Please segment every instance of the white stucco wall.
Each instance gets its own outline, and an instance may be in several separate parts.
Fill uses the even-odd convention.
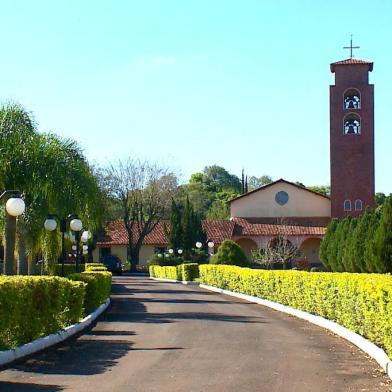
[[[232,202],[230,206],[231,210],[231,217],[242,217],[246,218],[255,217],[269,217],[273,218],[286,217],[331,217],[331,204],[329,199],[308,191],[283,182],[282,181],[252,193]],[[285,191],[289,196],[288,202],[284,205],[280,205],[275,201],[275,197],[278,191]]]

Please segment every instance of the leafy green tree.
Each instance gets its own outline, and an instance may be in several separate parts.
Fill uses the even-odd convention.
[[[349,217],[345,222],[345,230],[343,238],[343,242],[340,248],[341,259],[341,263],[343,267],[343,271],[348,272],[358,272],[355,267],[355,262],[353,259],[352,248],[352,244],[354,240],[354,234],[356,227],[358,223],[358,219]]]
[[[374,245],[374,249],[377,262],[377,266],[378,272],[392,272],[392,196],[390,196],[385,199],[385,201],[383,205],[381,217],[379,225],[375,233]]]
[[[376,205],[377,207],[383,205],[387,196],[383,193],[381,192],[379,192],[375,194],[375,199]]]
[[[338,226],[339,222],[335,217],[330,222],[327,227],[326,233],[320,244],[320,259],[328,269],[333,270],[334,260],[333,262],[333,257],[331,257],[333,247],[333,243],[335,235],[336,230]]]
[[[215,200],[212,204],[207,213],[207,219],[210,220],[225,220],[229,219],[230,215],[230,211],[229,207],[227,203],[221,200]]]
[[[316,186],[311,186],[305,187],[308,189],[322,194],[328,196],[330,196],[331,190],[329,185],[314,185]]]
[[[169,248],[176,249],[183,248],[183,236],[182,215],[180,209],[173,198],[170,211],[170,230],[169,232],[165,226],[165,228],[169,241]]]
[[[216,165],[204,167],[203,174],[203,183],[205,183],[210,190],[215,192],[229,189],[237,193],[241,193],[241,182],[239,178],[234,174],[230,174],[227,170],[220,166]]]
[[[253,176],[249,177],[248,181],[248,185],[249,191],[256,189],[264,185],[266,185],[274,181],[272,179],[271,177],[267,175],[264,175],[260,177]]]
[[[347,247],[348,255],[347,253],[348,260],[347,262],[350,266],[350,271],[355,272],[372,272],[367,270],[365,259],[365,245],[370,223],[371,221],[373,212],[370,207],[366,207],[364,212],[357,220],[357,224],[352,234],[350,243]]]
[[[210,260],[210,264],[220,264],[235,265],[243,267],[249,267],[249,261],[241,248],[238,244],[233,241],[229,240],[225,240],[219,247],[217,253],[213,256],[212,256]]]
[[[372,214],[369,220],[366,236],[364,240],[364,248],[365,246],[364,255],[364,259],[366,267],[366,272],[374,272],[372,273],[380,272],[379,261],[375,252],[375,235],[377,230],[380,223],[380,210],[376,209]]]

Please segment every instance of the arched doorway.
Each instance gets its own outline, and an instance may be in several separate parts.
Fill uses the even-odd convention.
[[[236,242],[242,249],[249,260],[251,260],[252,254],[252,250],[256,250],[258,247],[256,243],[256,242],[251,239],[247,238],[241,238],[237,240],[236,241]]]
[[[321,262],[319,256],[319,252],[321,239],[319,238],[308,238],[302,242],[301,247],[300,245],[300,250],[308,262],[312,264],[320,264]]]

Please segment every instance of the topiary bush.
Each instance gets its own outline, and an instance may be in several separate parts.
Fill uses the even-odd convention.
[[[84,300],[84,309],[85,315],[89,314],[96,309],[100,305],[106,302],[110,295],[111,290],[112,278],[112,273],[105,271],[86,271],[82,273],[72,274],[68,276],[68,279],[75,281],[79,281],[83,282],[87,284],[86,288],[86,292]]]
[[[385,349],[388,355],[392,355],[392,275],[317,272],[255,270],[230,266],[202,265],[199,267],[200,273],[200,283],[263,298],[296,308],[335,321],[351,330],[360,334]]]
[[[229,240],[225,240],[219,247],[217,253],[213,256],[212,256],[210,260],[210,264],[220,264],[233,265],[247,267],[251,264],[243,251],[239,245],[233,241]]]
[[[60,330],[79,321],[83,315],[83,302],[86,284],[59,277],[37,276],[0,276],[0,350],[12,348]]]

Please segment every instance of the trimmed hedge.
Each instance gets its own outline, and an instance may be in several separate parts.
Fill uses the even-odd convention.
[[[179,274],[176,266],[163,266],[153,265],[149,267],[149,272],[151,277],[162,278],[167,279],[180,280]]]
[[[178,273],[180,276],[180,280],[185,281],[192,281],[197,278],[199,277],[199,264],[195,263],[185,263],[178,266],[177,267]]]
[[[80,320],[83,315],[83,300],[85,293],[85,285],[81,282],[75,282],[59,277],[37,276],[0,276],[0,350],[9,349],[55,332]]]
[[[385,349],[390,357],[392,353],[392,275],[315,272],[255,270],[231,266],[200,265],[200,283],[263,298],[296,308],[334,321],[363,336]]]
[[[75,274],[68,275],[68,279],[75,281],[79,281],[83,282],[87,284],[86,289],[86,293],[84,299],[84,311],[86,315],[90,313],[96,309],[100,305],[104,303],[110,295],[112,280],[112,273],[105,271],[84,271],[86,272]]]
[[[171,279],[179,281],[191,281],[199,277],[199,264],[195,263],[186,263],[176,266],[160,266],[154,265],[149,267],[150,276],[153,277],[167,279]]]
[[[104,264],[100,263],[86,263],[85,266],[85,271],[90,271],[88,272],[97,271],[107,271],[107,267]]]

